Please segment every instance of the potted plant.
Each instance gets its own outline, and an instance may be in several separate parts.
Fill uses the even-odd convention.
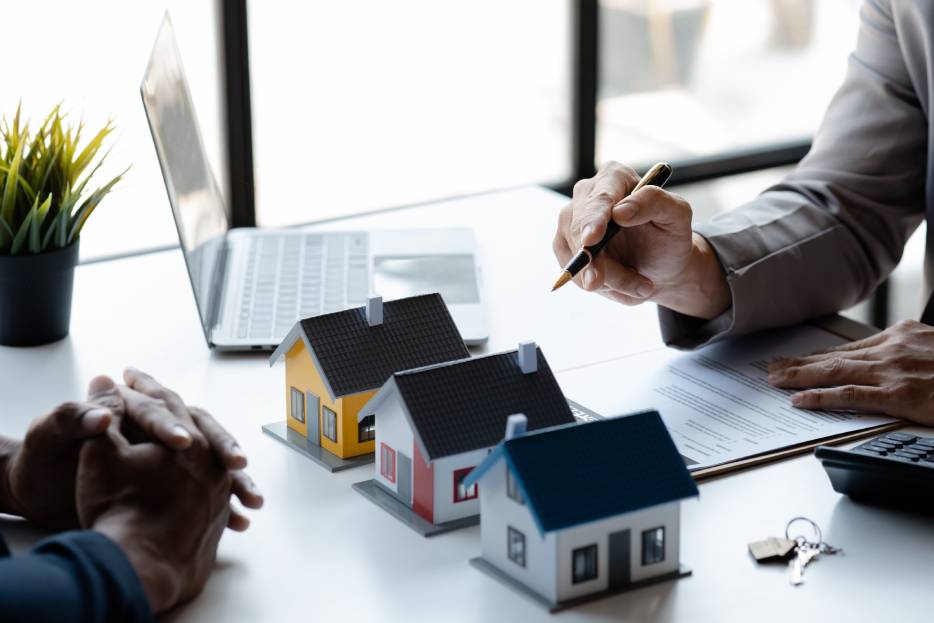
[[[28,121],[21,123],[21,110],[18,106],[11,124],[4,115],[0,127],[0,344],[18,346],[41,344],[59,340],[68,334],[74,269],[77,263],[80,233],[89,216],[127,171],[92,191],[88,190],[89,182],[108,154],[97,159],[97,154],[114,126],[109,122],[84,145],[80,145],[83,124],[68,124],[58,104],[35,133],[30,133]]]

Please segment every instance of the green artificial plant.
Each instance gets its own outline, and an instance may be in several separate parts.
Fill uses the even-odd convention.
[[[83,124],[67,124],[60,105],[56,105],[37,131],[31,135],[27,122],[21,124],[21,107],[18,106],[11,125],[4,114],[0,128],[0,255],[37,254],[68,246],[76,241],[88,217],[125,174],[127,170],[91,192],[86,192],[87,185],[109,154],[109,148],[89,170],[106,138],[115,130],[110,120],[82,149],[80,145]]]

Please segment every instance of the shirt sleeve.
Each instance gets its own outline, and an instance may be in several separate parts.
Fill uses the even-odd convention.
[[[121,549],[104,535],[91,531],[71,531],[42,541],[28,555],[0,558],[0,621],[29,621],[33,623],[140,623],[153,621],[148,601],[134,570]]]
[[[925,62],[924,47],[908,44],[926,40],[920,30],[924,23],[911,4],[869,0],[862,4],[857,46],[850,58],[844,82],[832,100],[809,153],[791,174],[748,204],[722,214],[695,229],[710,243],[724,268],[733,301],[730,310],[709,322],[690,318],[659,307],[663,338],[673,347],[694,348],[708,342],[770,328],[793,325],[846,308],[867,297],[899,262],[906,240],[924,218],[928,139],[928,120],[917,95],[915,73]]]

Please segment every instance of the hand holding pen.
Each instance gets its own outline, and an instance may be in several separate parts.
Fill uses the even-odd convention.
[[[603,235],[596,243],[581,247],[578,251],[565,266],[564,270],[559,276],[552,287],[552,291],[557,290],[578,274],[587,266],[592,263],[594,259],[620,230],[620,226],[616,221],[611,219],[606,223]],[[663,187],[670,177],[672,172],[670,165],[663,163],[657,163],[640,179],[633,189],[632,194],[638,191],[643,187],[649,185]],[[593,230],[585,230],[585,234],[591,234]],[[593,224],[584,226],[594,228]]]
[[[692,209],[684,199],[647,182],[653,179],[663,184],[670,174],[670,166],[662,164],[656,165],[644,176],[642,185],[635,171],[618,163],[608,163],[592,178],[581,180],[575,185],[573,200],[561,212],[553,247],[560,264],[567,270],[569,277],[561,276],[555,285],[559,287],[577,273],[576,283],[585,290],[593,291],[628,306],[650,301],[688,315],[703,318],[712,318],[730,307],[730,291],[721,265],[713,250],[704,238],[692,231]]]

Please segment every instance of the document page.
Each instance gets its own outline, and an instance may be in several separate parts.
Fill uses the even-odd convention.
[[[803,326],[713,345],[694,352],[686,353],[665,348],[562,372],[557,377],[564,393],[608,418],[647,409],[656,409],[660,414],[690,470],[697,470],[793,446],[892,422],[893,418],[844,412],[810,411],[793,408],[788,400],[792,392],[774,388],[767,381],[769,362],[776,357],[804,355],[842,343],[844,339],[814,326]]]

